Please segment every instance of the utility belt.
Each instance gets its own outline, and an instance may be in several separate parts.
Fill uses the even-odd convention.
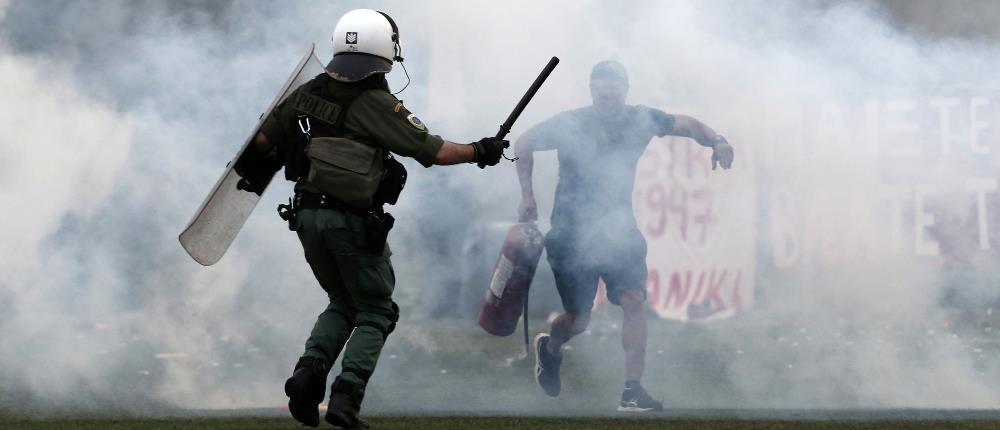
[[[297,191],[293,198],[289,199],[289,204],[280,204],[277,209],[279,216],[288,223],[289,230],[295,231],[299,230],[298,212],[303,209],[329,209],[338,210],[365,218],[366,222],[366,238],[370,248],[373,252],[380,254],[384,251],[388,235],[394,224],[395,218],[389,213],[385,213],[381,205],[364,208],[349,205],[338,199],[326,195],[303,191]]]
[[[382,206],[374,206],[367,208],[362,208],[350,205],[334,197],[326,195],[303,191],[297,191],[292,200],[293,209],[334,209],[364,217],[371,213],[383,213]]]

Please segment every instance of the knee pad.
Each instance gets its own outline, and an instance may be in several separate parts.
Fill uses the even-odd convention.
[[[388,315],[384,314],[369,313],[367,318],[359,318],[356,326],[357,328],[366,327],[370,327],[376,329],[382,336],[384,340],[388,335],[394,331],[399,314],[397,305],[394,302],[392,309],[393,313]]]
[[[385,335],[391,334],[394,330],[399,319],[400,315],[400,309],[397,303],[393,301],[391,304],[393,313],[389,318],[390,319],[390,323],[386,331]]]
[[[346,305],[339,303],[332,303],[328,306],[326,310],[332,312],[339,317],[345,322],[347,326],[352,328],[356,326],[356,311],[350,310]]]

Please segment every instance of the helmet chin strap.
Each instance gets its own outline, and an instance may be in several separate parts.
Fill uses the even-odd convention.
[[[393,61],[397,62],[403,68],[407,81],[403,88],[396,92],[392,93],[394,95],[399,94],[409,86],[410,82],[410,78],[407,70],[403,64],[404,58],[401,56],[402,50],[399,40],[399,30],[394,20],[387,14],[380,11],[376,11],[384,17],[390,25],[392,33],[391,39],[394,44],[394,54]]]
[[[399,94],[407,88],[410,83],[410,78],[408,74],[408,72],[405,66],[402,62],[402,58],[400,57],[396,57],[401,59],[399,61],[399,65],[403,68],[407,81],[403,88],[396,92],[395,92],[391,94],[395,95]]]
[[[398,91],[393,93],[393,95],[399,94],[406,89],[409,85],[411,81],[406,68],[403,63],[404,59],[401,55],[401,47],[399,43],[398,38],[394,39],[395,45],[395,54],[394,61],[398,62],[401,67],[402,67],[407,80],[407,81],[403,88]]]

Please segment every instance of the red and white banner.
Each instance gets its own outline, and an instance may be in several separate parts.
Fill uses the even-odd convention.
[[[638,164],[633,202],[637,223],[648,243],[648,264],[647,293],[649,305],[660,317],[682,321],[704,321],[729,317],[752,306],[756,263],[756,196],[750,162],[737,163],[732,170],[711,170],[710,158],[712,151],[688,139],[665,138],[652,141]]]

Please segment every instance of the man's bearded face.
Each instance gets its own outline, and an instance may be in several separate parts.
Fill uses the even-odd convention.
[[[628,84],[620,81],[603,78],[596,78],[591,80],[590,86],[593,104],[600,108],[605,108],[616,109],[624,106],[628,90]]]

